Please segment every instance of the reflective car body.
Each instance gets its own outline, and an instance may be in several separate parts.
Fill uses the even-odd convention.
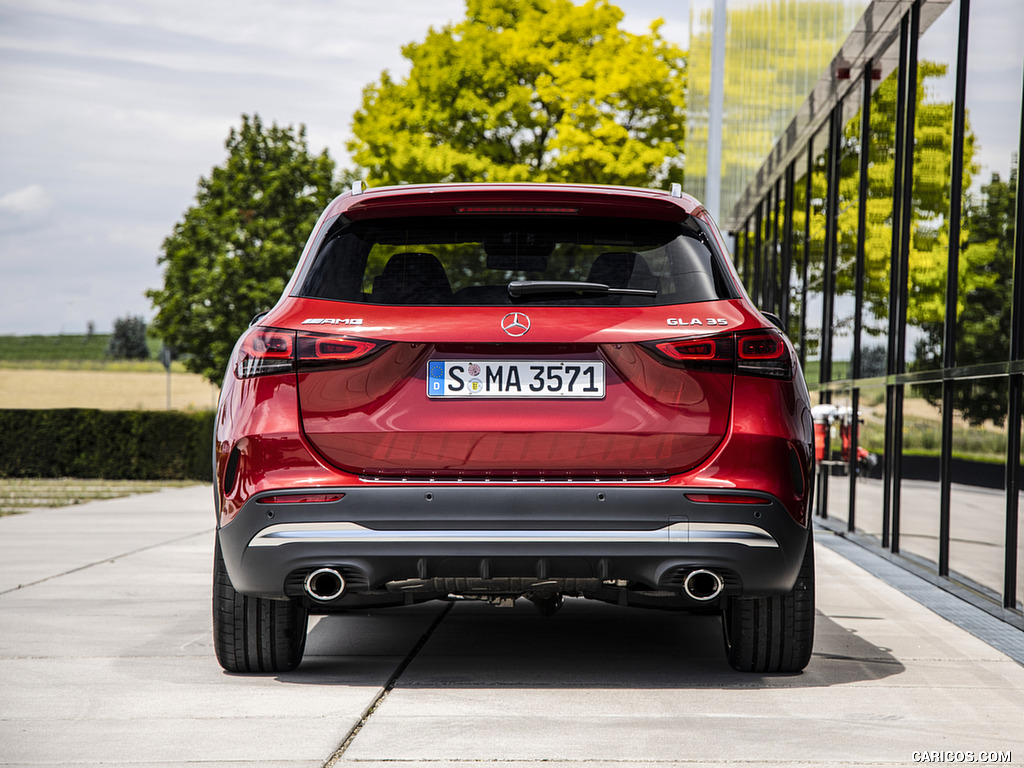
[[[594,598],[622,605],[723,611],[728,659],[738,670],[795,671],[809,660],[813,625],[813,566],[808,514],[813,463],[813,429],[807,393],[791,343],[747,298],[714,223],[700,203],[682,193],[584,185],[450,184],[355,190],[334,200],[318,221],[283,297],[237,343],[222,391],[215,436],[218,535],[214,616],[218,656],[225,668],[240,671],[288,669],[301,660],[306,614],[461,597],[501,600],[525,596],[549,614],[566,595]]]

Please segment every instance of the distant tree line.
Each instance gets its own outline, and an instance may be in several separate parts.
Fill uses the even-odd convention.
[[[112,333],[108,344],[107,355],[115,359],[140,360],[149,359],[150,355],[147,339],[147,329],[145,321],[142,317],[131,315],[115,320]]]

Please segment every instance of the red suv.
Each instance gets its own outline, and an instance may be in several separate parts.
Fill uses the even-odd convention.
[[[548,615],[569,595],[629,606],[722,612],[727,659],[735,669],[757,672],[798,672],[811,658],[814,613],[812,544],[807,513],[813,466],[813,428],[808,396],[791,343],[747,298],[715,225],[701,204],[679,191],[549,184],[440,184],[351,191],[337,198],[321,215],[281,300],[239,339],[226,374],[216,426],[217,540],[214,583],[215,647],[222,667],[237,672],[284,671],[301,662],[308,615],[460,597],[500,601],[524,597]]]

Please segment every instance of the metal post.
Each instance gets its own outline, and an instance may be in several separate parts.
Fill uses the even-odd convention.
[[[771,257],[771,305],[773,313],[781,314],[781,289],[782,279],[780,259],[779,234],[779,224],[781,179],[777,179],[774,187],[772,220]]]
[[[763,214],[764,206],[763,201],[758,203],[755,215],[755,227],[754,246],[752,250],[753,256],[751,291],[751,297],[757,308],[764,308],[763,301],[763,236],[764,223]]]
[[[1006,472],[1006,519],[1003,606],[1010,609],[1016,608],[1018,556],[1017,552],[1020,508],[1019,495],[1022,489],[1021,478],[1021,449],[1022,403],[1024,399],[1024,372],[1010,376],[1009,389],[1008,429]],[[1024,179],[1021,172],[1020,158],[1024,158],[1024,110],[1022,110],[1017,175],[1013,286],[1010,351],[1011,360],[1018,363],[1024,359]]]
[[[863,331],[863,298],[865,287],[865,239],[867,224],[867,203],[869,195],[868,173],[870,168],[871,134],[870,126],[873,62],[869,61],[865,66],[862,79],[860,139],[860,153],[858,168],[858,224],[855,263],[855,301],[853,343],[850,378],[856,381],[862,377],[862,351],[861,338]],[[856,491],[858,472],[860,388],[854,385],[851,394],[851,412],[849,459],[850,488],[847,531],[852,532],[856,530]]]
[[[896,318],[897,338],[894,374],[906,373],[906,330],[909,283],[909,255],[913,206],[913,170],[916,120],[917,68],[918,39],[920,31],[920,0],[911,7],[908,32],[905,83],[905,113],[902,155],[902,194],[899,245],[898,314]],[[895,389],[894,408],[894,482],[899,484],[902,478],[903,408],[906,385],[898,384]],[[893,499],[891,550],[895,553],[900,552],[901,510],[901,494],[898,487]]]
[[[842,137],[842,101],[839,101],[832,110],[829,120],[829,132],[826,173],[825,228],[823,290],[821,362],[821,383],[826,384],[832,381],[832,368],[833,346],[832,342],[834,318],[835,270],[837,255],[839,192],[839,174]],[[827,402],[832,401],[829,393]]]
[[[910,66],[909,62],[910,24],[908,15],[901,19],[895,138],[895,150],[891,252],[890,259],[889,340],[887,372],[889,376],[886,394],[886,424],[882,546],[898,553],[899,503],[899,480],[901,473],[903,386],[894,382],[892,377],[903,370],[902,352],[899,339],[905,335],[905,329],[898,321],[904,301],[900,289],[902,272],[901,245],[904,194],[903,186],[910,181],[904,178],[906,144],[906,133],[910,133],[912,144],[913,126],[907,127],[907,105]],[[913,82],[916,88],[916,70]]]
[[[724,67],[727,19],[726,0],[715,0],[713,8],[711,66],[707,147],[707,164],[705,186],[705,206],[715,220],[721,220],[722,133],[724,102]]]
[[[956,366],[956,330],[959,278],[959,265],[962,204],[962,186],[966,100],[966,81],[970,0],[961,0],[958,43],[951,167],[949,235],[945,304],[943,353],[943,368],[948,371]],[[942,382],[942,426],[940,460],[940,492],[938,573],[948,577],[950,554],[952,458],[953,444],[953,416],[957,382],[945,376]]]
[[[805,166],[804,187],[804,226],[802,251],[801,292],[799,326],[800,348],[799,361],[802,369],[806,366],[806,329],[809,267],[810,231],[813,164],[813,139],[808,142]]]
[[[172,351],[166,344],[161,347],[160,356],[160,360],[165,368],[166,374],[166,409],[171,411],[171,366],[173,355]]]
[[[794,164],[790,164],[787,168],[785,174],[784,192],[785,206],[783,218],[783,224],[781,262],[782,279],[780,317],[788,335],[791,328],[790,317],[790,299],[793,286],[791,284],[793,238],[792,237],[794,191]]]

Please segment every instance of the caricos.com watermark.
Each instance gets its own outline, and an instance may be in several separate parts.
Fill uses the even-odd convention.
[[[916,763],[968,763],[1007,764],[1012,762],[1011,751],[980,751],[928,750],[926,751],[916,751],[912,753],[912,761]]]

